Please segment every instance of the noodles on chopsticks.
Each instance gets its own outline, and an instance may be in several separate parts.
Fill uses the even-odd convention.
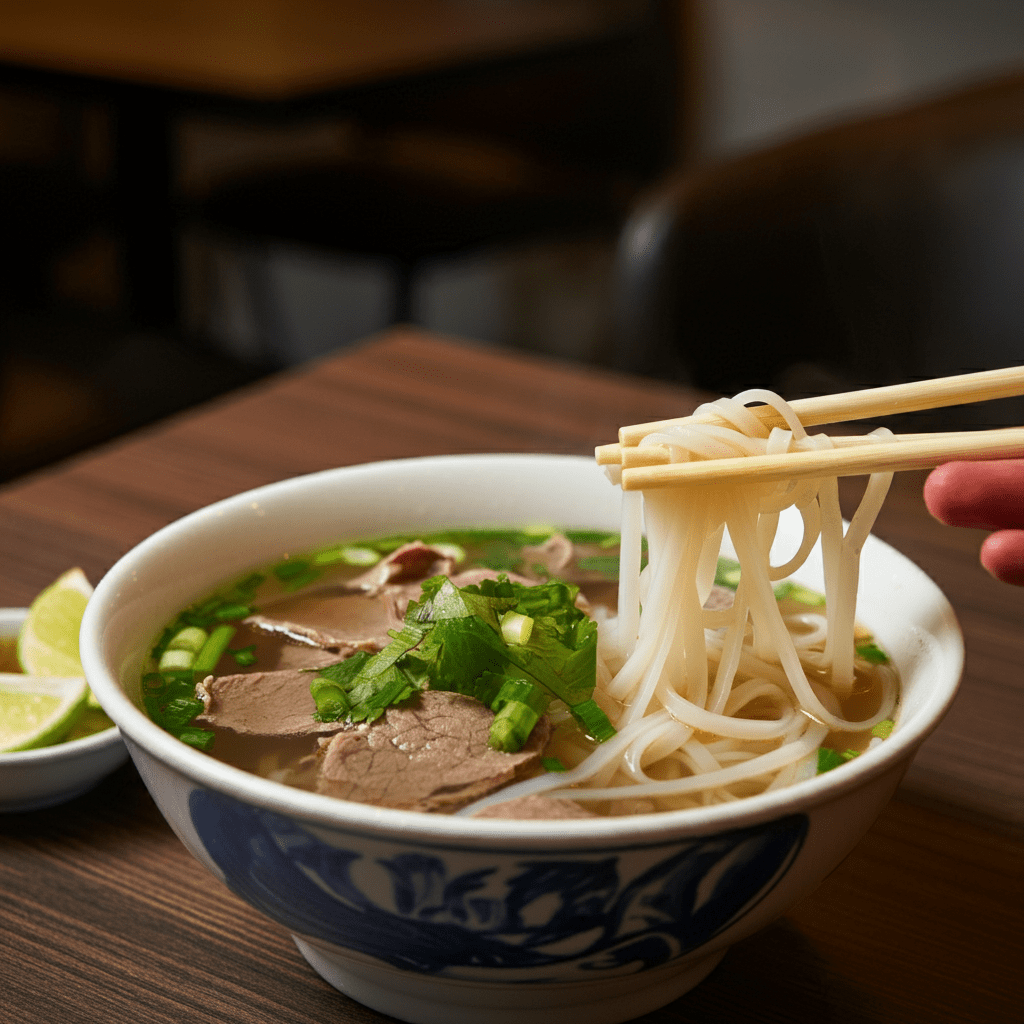
[[[816,773],[818,750],[830,736],[869,742],[871,728],[895,714],[898,698],[896,672],[887,664],[867,664],[857,656],[856,600],[860,551],[885,498],[892,472],[871,474],[861,505],[844,531],[836,477],[681,486],[624,492],[618,614],[599,621],[599,672],[595,697],[618,732],[612,739],[586,750],[571,742],[552,748],[569,770],[528,779],[466,809],[470,813],[487,803],[533,794],[569,798],[609,814],[657,811],[725,802],[784,786]],[[783,454],[833,446],[827,434],[808,435],[790,406],[773,393],[756,389],[700,408],[688,422],[652,431],[639,444],[664,446],[673,462]],[[798,570],[819,542],[824,569],[824,605],[778,599],[777,584]],[[732,601],[711,601],[724,532],[728,531],[741,571]],[[770,561],[781,513],[791,507],[800,515],[804,531],[796,550],[779,565]],[[747,404],[760,402],[776,410],[785,426],[766,426]],[[884,442],[890,432],[881,430],[865,437],[865,443]],[[699,423],[702,412],[716,414],[714,423]],[[617,483],[620,467],[612,465],[608,473]],[[641,570],[643,537],[649,560]]]

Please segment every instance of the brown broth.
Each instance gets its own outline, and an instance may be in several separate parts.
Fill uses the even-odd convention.
[[[269,579],[251,605],[257,612],[311,628],[358,636],[370,610],[378,606],[377,600],[345,589],[345,584],[366,571],[366,566],[336,565],[305,587],[293,593],[273,577],[273,567],[264,571]],[[316,788],[316,755],[323,740],[317,736],[282,739],[241,736],[219,728],[211,754],[226,763],[304,789]],[[251,625],[239,622],[229,650],[222,655],[213,673],[218,676],[299,667],[314,667],[338,662],[340,656],[277,633],[271,635]],[[556,573],[557,577],[580,586],[581,592],[592,607],[603,606],[614,615],[617,596],[617,539],[612,535],[576,544],[571,562]],[[543,576],[542,566],[527,563],[504,536],[498,535],[475,541],[462,534],[446,534],[444,539],[459,543],[467,557],[457,565],[455,572],[481,567]],[[840,701],[843,718],[860,721],[875,713],[882,699],[881,672],[858,667],[853,694]],[[823,745],[840,750],[865,750],[872,739],[870,730],[859,733],[830,733]],[[566,727],[577,732],[580,757],[593,745],[571,721],[558,726],[558,743],[565,749]],[[774,710],[754,703],[743,709],[743,718],[774,717]],[[256,660],[250,665],[238,665],[232,652],[250,648]],[[782,601],[784,610],[809,610],[788,598]]]

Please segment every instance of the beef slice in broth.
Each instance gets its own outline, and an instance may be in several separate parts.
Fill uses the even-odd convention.
[[[572,800],[550,797],[538,794],[531,794],[488,806],[472,814],[473,818],[488,818],[508,820],[576,820],[597,817],[594,813]]]
[[[385,586],[424,580],[437,575],[450,576],[456,562],[450,553],[415,540],[397,549],[364,573],[348,582],[348,587],[373,595],[380,593]]]
[[[509,783],[537,763],[551,732],[546,716],[539,721],[521,751],[510,754],[488,748],[488,735],[494,713],[478,701],[460,694],[441,691],[426,691],[402,705],[391,707],[375,722],[345,729],[330,740],[322,755],[316,791],[344,799],[381,806],[422,811],[451,812]]]
[[[342,722],[320,723],[313,718],[316,706],[309,688],[314,674],[296,669],[242,673],[216,677],[210,676],[196,685],[196,696],[204,702],[205,710],[192,721],[195,726],[247,737],[300,738],[333,733],[344,727]]]

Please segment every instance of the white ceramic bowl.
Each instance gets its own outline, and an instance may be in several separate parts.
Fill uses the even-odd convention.
[[[0,812],[25,811],[39,809],[65,802],[87,791],[126,760],[128,755],[115,727],[87,737],[48,747],[0,755]],[[9,638],[16,637],[27,614],[26,608],[2,608],[0,612],[0,637]]]
[[[222,501],[163,529],[126,555],[98,585],[82,624],[82,657],[91,686],[123,734],[136,765],[165,817],[191,852],[236,893],[289,930],[309,963],[332,985],[382,1012],[413,1022],[609,1024],[646,1013],[684,993],[711,971],[730,944],[764,926],[816,887],[860,839],[891,795],[916,749],[941,718],[955,693],[962,666],[962,639],[950,607],[933,583],[903,557],[874,538],[865,545],[859,615],[894,657],[905,685],[898,727],[887,741],[835,771],[784,790],[726,805],[657,815],[564,822],[479,820],[382,809],[300,791],[236,770],[174,740],[139,711],[140,667],[153,638],[181,607],[252,567],[341,539],[460,526],[548,524],[618,528],[619,493],[588,458],[507,455],[444,457],[357,466],[289,480]],[[800,580],[814,586],[813,569]]]

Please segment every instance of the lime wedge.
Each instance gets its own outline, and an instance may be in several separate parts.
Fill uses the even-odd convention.
[[[80,567],[64,573],[52,584],[38,595],[32,603],[18,638],[17,651],[18,661],[26,675],[41,677],[81,677],[83,672],[79,654],[79,633],[85,608],[93,589]],[[90,691],[89,698],[90,706],[98,708],[98,704]]]
[[[11,673],[0,673],[0,753],[36,748],[60,742],[74,726],[85,709],[89,692],[84,677],[62,677],[40,678]]]

